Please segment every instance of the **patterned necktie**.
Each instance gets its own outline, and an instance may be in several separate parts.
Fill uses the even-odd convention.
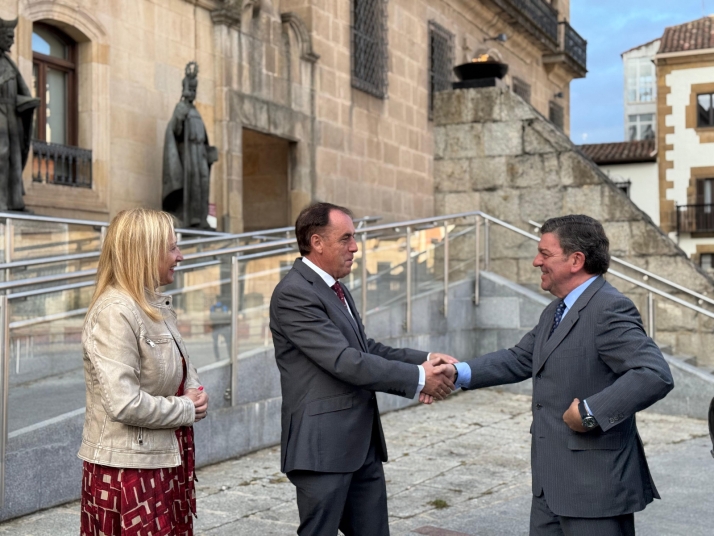
[[[565,302],[561,300],[557,307],[554,318],[554,322],[550,331],[549,339],[560,323],[564,312],[566,307]]]
[[[347,304],[344,292],[341,285],[337,280],[333,286],[331,287],[337,295],[345,307],[349,310],[348,304]]]

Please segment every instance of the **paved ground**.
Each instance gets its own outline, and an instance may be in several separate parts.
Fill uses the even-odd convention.
[[[395,536],[425,534],[434,536],[479,535],[527,535],[530,494],[529,434],[530,414],[530,397],[489,390],[456,394],[446,401],[429,407],[414,407],[385,415],[383,420],[391,459],[385,467],[388,488],[391,532]],[[654,503],[636,517],[639,536],[711,536],[714,522],[712,491],[714,487],[714,464],[704,421],[644,413],[637,418],[655,480],[663,499]],[[279,471],[279,449],[271,448],[199,470],[197,536],[294,535],[298,520],[292,486]],[[79,522],[77,502],[1,524],[0,533],[16,536],[48,536],[77,535]]]

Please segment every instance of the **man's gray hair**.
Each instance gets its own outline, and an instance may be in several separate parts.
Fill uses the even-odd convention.
[[[549,219],[541,226],[541,234],[550,233],[555,234],[564,253],[569,255],[575,252],[581,252],[585,257],[585,264],[584,268],[587,273],[593,275],[601,275],[607,272],[610,263],[609,242],[602,225],[598,220],[585,215],[567,215]]]

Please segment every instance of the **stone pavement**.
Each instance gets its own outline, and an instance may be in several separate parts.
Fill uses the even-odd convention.
[[[530,499],[530,397],[489,389],[455,394],[446,401],[429,406],[413,407],[382,416],[391,461],[385,465],[388,490],[391,532],[393,536],[424,534],[434,536],[481,535],[527,535]],[[654,503],[636,517],[638,534],[642,536],[711,536],[714,522],[713,508],[714,468],[705,421],[648,413],[638,415],[639,426],[653,474],[663,500]],[[293,487],[279,470],[279,449],[274,447],[198,470],[198,518],[195,524],[196,534],[209,536],[260,535],[294,535],[298,520]],[[16,536],[48,536],[77,535],[79,525],[78,502],[66,505],[0,524],[0,533]]]

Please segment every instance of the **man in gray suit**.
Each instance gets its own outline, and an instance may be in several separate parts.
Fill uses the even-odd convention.
[[[549,219],[541,228],[542,235],[533,265],[541,270],[541,287],[557,297],[543,312],[537,326],[512,348],[495,352],[454,366],[457,373],[455,384],[470,389],[518,382],[533,377],[532,413],[532,500],[530,534],[540,536],[627,536],[635,534],[634,515],[659,495],[651,478],[634,415],[664,397],[674,387],[670,370],[657,346],[644,332],[640,316],[632,302],[602,278],[609,265],[609,243],[601,223],[587,216],[572,215]]]
[[[388,458],[375,395],[379,391],[428,402],[446,397],[454,386],[445,373],[455,360],[449,356],[408,349],[394,349],[367,338],[354,302],[348,290],[338,280],[349,274],[357,247],[351,214],[348,209],[327,203],[317,203],[303,210],[296,220],[296,234],[301,256],[273,293],[270,306],[270,322],[277,364],[281,374],[282,402],[281,469],[296,487],[300,524],[297,534],[335,536],[339,528],[345,535],[384,536],[389,535],[386,490],[382,462]]]

